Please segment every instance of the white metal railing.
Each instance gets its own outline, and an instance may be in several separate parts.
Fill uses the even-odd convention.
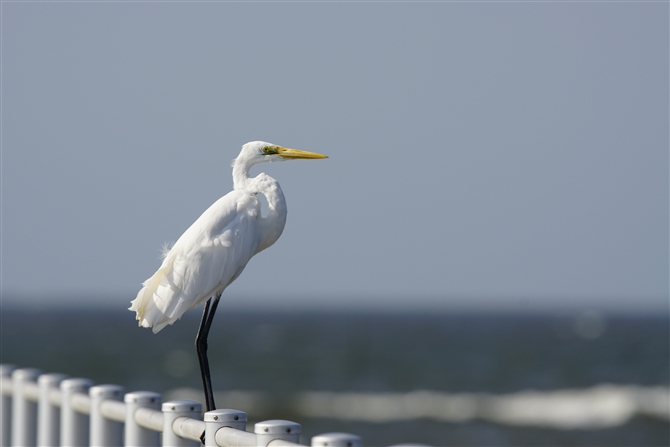
[[[7,447],[77,447],[81,446],[100,447],[124,446],[129,447],[175,447],[204,445],[208,447],[283,447],[298,446],[301,429],[300,423],[282,420],[272,420],[256,423],[253,432],[246,432],[247,416],[245,412],[231,409],[221,409],[206,412],[201,420],[202,406],[199,402],[187,400],[162,401],[161,394],[143,391],[125,393],[123,387],[116,385],[96,385],[88,379],[70,378],[62,374],[43,374],[40,370],[32,368],[17,369],[12,365],[0,365],[1,404],[0,409],[0,446]],[[361,437],[346,433],[326,433],[312,438],[311,446],[323,447],[362,447]]]

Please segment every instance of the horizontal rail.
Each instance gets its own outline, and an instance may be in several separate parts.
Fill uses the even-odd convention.
[[[173,432],[182,438],[200,441],[205,431],[205,422],[185,417],[180,417],[175,419],[172,425]]]
[[[29,383],[26,383],[23,389],[24,397],[32,401],[37,402],[37,401],[39,397],[39,388],[37,384],[38,383],[33,383],[27,382]]]
[[[126,418],[126,406],[124,403],[116,401],[107,400],[102,402],[100,406],[101,414],[107,418],[107,419],[119,422],[125,422]]]
[[[256,441],[256,436],[255,434],[227,427],[223,427],[216,431],[215,438],[217,445],[231,447],[244,447],[254,445]]]
[[[2,396],[11,396],[13,392],[12,382],[7,378],[3,377],[0,381],[0,392]]]
[[[48,397],[48,399],[51,405],[58,407],[60,407],[62,401],[62,397],[61,393],[59,389],[54,388],[54,389],[49,390]]]
[[[74,393],[70,398],[70,403],[73,409],[79,413],[89,415],[91,411],[91,401],[88,395],[78,393]]]
[[[162,404],[162,412],[157,409],[161,399],[156,393],[142,392],[127,393],[121,403],[122,388],[114,385],[93,386],[88,379],[69,379],[59,374],[44,374],[34,369],[15,369],[12,365],[0,365],[0,388],[2,400],[0,428],[0,445],[21,447],[39,445],[121,446],[123,442],[132,447],[175,447],[197,445],[204,441],[206,447],[299,447],[300,425],[292,421],[273,420],[256,423],[253,433],[246,431],[246,413],[236,410],[216,410],[205,413],[204,420],[195,419],[201,417],[201,404],[194,401],[170,401]],[[331,433],[313,438],[312,445],[362,447],[361,437],[340,433]],[[107,395],[118,399],[105,399]],[[122,434],[125,425],[125,441]],[[157,435],[162,432],[162,441]],[[318,437],[319,443],[313,444]]]
[[[142,427],[159,432],[163,430],[164,420],[163,413],[159,411],[146,408],[138,408],[134,414],[134,419],[137,424]]]

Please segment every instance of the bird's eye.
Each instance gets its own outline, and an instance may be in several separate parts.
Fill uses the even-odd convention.
[[[278,151],[279,147],[277,146],[264,146],[262,149],[263,153],[267,155],[278,154]]]

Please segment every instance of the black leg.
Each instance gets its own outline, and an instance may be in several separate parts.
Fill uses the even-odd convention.
[[[207,355],[207,340],[209,332],[221,295],[221,293],[215,297],[210,299],[206,302],[204,311],[195,342],[196,350],[198,356],[203,384],[207,411],[211,411],[216,409],[214,401],[208,360]]]

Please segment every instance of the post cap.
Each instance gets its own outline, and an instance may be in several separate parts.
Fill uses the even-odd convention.
[[[69,378],[63,380],[60,385],[60,389],[64,391],[81,391],[88,390],[94,383],[92,380],[83,378]]]
[[[148,391],[136,391],[125,394],[124,399],[124,403],[136,403],[142,405],[155,404],[161,401],[161,396],[159,393]]]
[[[125,390],[122,386],[116,385],[105,384],[103,385],[98,385],[94,386],[89,389],[89,397],[103,397],[120,400],[123,395]]]
[[[362,437],[353,434],[340,432],[334,432],[332,433],[327,433],[315,436],[311,439],[311,447],[362,447]]]
[[[17,369],[12,372],[12,380],[37,380],[38,376],[43,372],[41,370],[34,368],[20,368],[22,369]]]
[[[59,385],[61,381],[68,378],[67,374],[55,373],[47,373],[41,374],[38,378],[38,384],[46,386],[55,386]]]
[[[226,422],[247,422],[247,415],[245,412],[233,409],[218,409],[211,411],[204,413],[204,422],[217,422],[221,423]]]
[[[202,405],[200,402],[188,400],[174,400],[172,401],[164,402],[162,405],[162,411],[165,412],[179,413],[186,412],[196,412],[200,413],[202,410]]]
[[[11,376],[12,372],[16,369],[16,365],[12,364],[0,364],[0,375],[4,377],[5,376]]]
[[[254,431],[255,434],[260,434],[287,435],[285,434],[295,435],[301,433],[301,425],[295,422],[284,420],[270,420],[261,422],[255,424]]]

